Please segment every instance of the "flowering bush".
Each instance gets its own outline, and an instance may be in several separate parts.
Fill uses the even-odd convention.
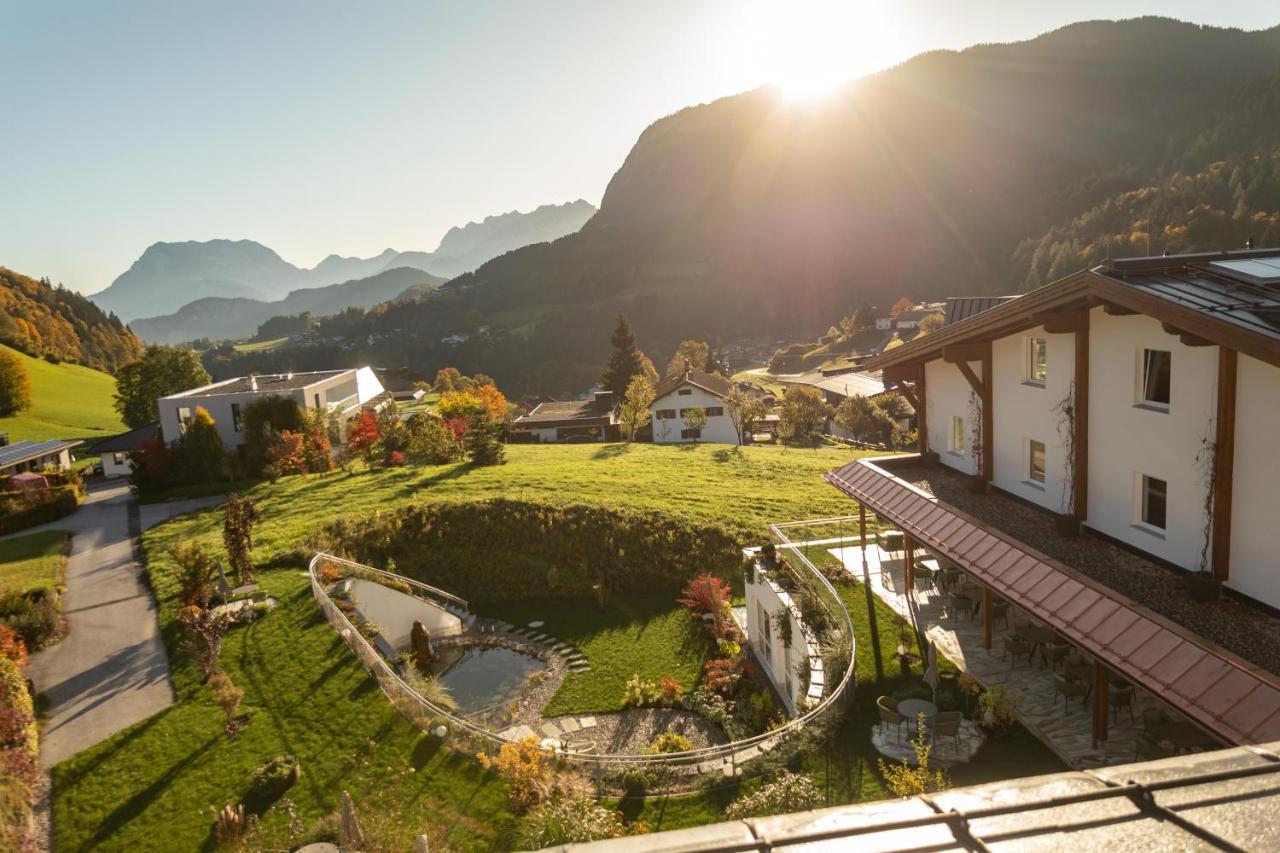
[[[393,467],[404,466],[406,457],[404,453],[398,450],[393,450],[388,456],[388,464]]]
[[[643,678],[636,673],[628,681],[624,689],[623,707],[643,707],[656,705],[663,697],[663,692],[657,683]]]
[[[672,674],[666,674],[659,681],[660,698],[662,703],[665,707],[674,707],[679,703],[684,693],[684,689],[678,680]]]
[[[719,641],[719,650],[721,655],[727,658],[737,658],[742,654],[742,650],[741,646],[737,641],[723,639]]]
[[[703,574],[691,579],[675,602],[687,608],[695,615],[711,614],[718,618],[729,607],[732,592],[728,584],[716,576],[709,574]]]
[[[618,813],[599,805],[591,797],[574,797],[555,800],[538,805],[522,822],[519,833],[519,846],[523,849],[540,849],[551,846],[619,837],[625,834],[625,829]]]
[[[529,736],[518,741],[503,743],[496,758],[479,752],[476,757],[480,764],[487,769],[493,769],[506,779],[510,788],[510,803],[517,811],[524,811],[537,805],[547,798],[553,786],[552,753],[541,746],[537,736]]]
[[[268,464],[281,474],[307,474],[307,460],[304,448],[304,434],[297,432],[285,430],[280,432],[278,437],[267,449],[266,453]]]
[[[26,646],[22,638],[15,629],[6,625],[0,625],[0,656],[9,659],[20,669],[25,668],[28,654]]]
[[[688,738],[675,732],[669,730],[660,734],[649,746],[649,752],[656,754],[666,754],[689,751],[694,747]]]
[[[742,675],[742,664],[736,659],[718,658],[705,662],[704,667],[704,675],[703,682],[707,689],[726,697],[732,696]]]
[[[725,812],[726,818],[733,820],[802,811],[816,808],[823,804],[823,796],[809,776],[784,771],[773,781],[764,785],[754,792],[741,796],[729,805]]]

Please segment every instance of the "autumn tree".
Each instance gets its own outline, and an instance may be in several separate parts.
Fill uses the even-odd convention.
[[[669,378],[681,375],[688,369],[707,371],[710,354],[710,347],[705,341],[685,340],[680,343],[675,353],[668,364],[665,376]]]
[[[918,327],[919,337],[939,330],[944,326],[945,318],[941,312],[935,312],[924,317],[920,322]]]
[[[254,570],[251,553],[252,547],[252,528],[261,518],[258,508],[252,500],[233,493],[226,502],[223,534],[224,544],[230,564],[235,572],[238,585],[244,585],[253,579]]]
[[[183,462],[186,469],[187,479],[200,482],[214,482],[222,478],[226,457],[226,452],[215,422],[206,409],[198,406],[191,419],[187,424],[180,441]]]
[[[277,441],[267,449],[267,458],[269,467],[276,475],[287,474],[305,474],[307,470],[307,456],[305,448],[305,437],[303,433],[286,430],[280,433]]]
[[[645,357],[636,345],[634,334],[623,315],[618,314],[611,337],[611,351],[608,363],[601,380],[604,389],[613,393],[615,399],[621,399],[627,392],[633,377],[644,374],[644,363]]]
[[[379,443],[381,436],[376,417],[372,411],[365,409],[353,421],[348,429],[346,437],[346,445],[351,453],[363,456],[367,464],[372,468],[377,456]]]
[[[646,376],[639,374],[630,379],[619,409],[619,420],[627,441],[633,441],[638,430],[650,422],[650,409],[655,397],[655,388]]]
[[[889,313],[891,317],[895,318],[900,314],[913,308],[914,304],[911,300],[904,296],[899,298],[892,306]]]
[[[8,417],[30,408],[32,401],[31,385],[23,362],[17,354],[7,349],[0,348],[0,417]]]
[[[780,415],[780,429],[784,436],[799,439],[818,431],[830,415],[830,408],[823,399],[820,391],[810,386],[790,385],[784,393]]]
[[[696,442],[700,437],[700,431],[706,427],[708,420],[708,416],[705,408],[699,406],[688,408],[682,411],[682,416],[686,425],[686,429],[693,433],[693,440]]]
[[[750,393],[735,385],[725,399],[725,410],[733,424],[740,443],[745,443],[747,435],[753,424],[764,417],[768,411],[762,400]]]
[[[835,422],[856,439],[868,443],[879,444],[888,447],[891,442],[894,424],[888,413],[874,402],[862,395],[854,395],[844,399],[836,410]]]
[[[148,346],[141,358],[125,365],[116,374],[115,408],[125,423],[134,429],[156,421],[159,417],[157,401],[161,397],[207,384],[211,381],[197,354],[190,350],[160,345]],[[177,438],[169,435],[168,440]]]

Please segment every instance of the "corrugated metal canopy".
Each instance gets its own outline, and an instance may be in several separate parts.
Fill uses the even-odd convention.
[[[947,558],[993,590],[1054,629],[1112,669],[1189,716],[1200,725],[1235,744],[1251,744],[1280,739],[1280,682],[1269,672],[1244,661],[1199,636],[948,505],[867,460],[859,460],[823,476],[829,483],[893,522],[923,546]]]

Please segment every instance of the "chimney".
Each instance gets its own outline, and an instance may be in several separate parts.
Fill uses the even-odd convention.
[[[251,391],[258,392],[258,385],[257,378],[256,374],[251,373],[248,378]]]

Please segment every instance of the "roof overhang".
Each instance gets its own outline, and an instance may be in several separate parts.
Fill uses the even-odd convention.
[[[1020,607],[1113,670],[1173,706],[1216,735],[1234,744],[1255,744],[1280,738],[1280,682],[1269,672],[1243,660],[1194,633],[947,504],[864,458],[823,475],[829,483],[895,524],[923,546],[948,559],[995,592]]]
[[[1280,341],[1254,333],[1235,324],[1128,286],[1106,274],[1099,268],[1076,273],[898,347],[871,357],[864,364],[864,368],[886,370],[886,382],[892,381],[896,372],[944,357],[946,347],[987,342],[1032,328],[1046,326],[1052,331],[1069,331],[1074,316],[1093,308],[1111,306],[1129,312],[1142,314],[1161,321],[1168,333],[1177,335],[1187,344],[1215,344],[1232,349],[1273,365],[1280,366]]]

